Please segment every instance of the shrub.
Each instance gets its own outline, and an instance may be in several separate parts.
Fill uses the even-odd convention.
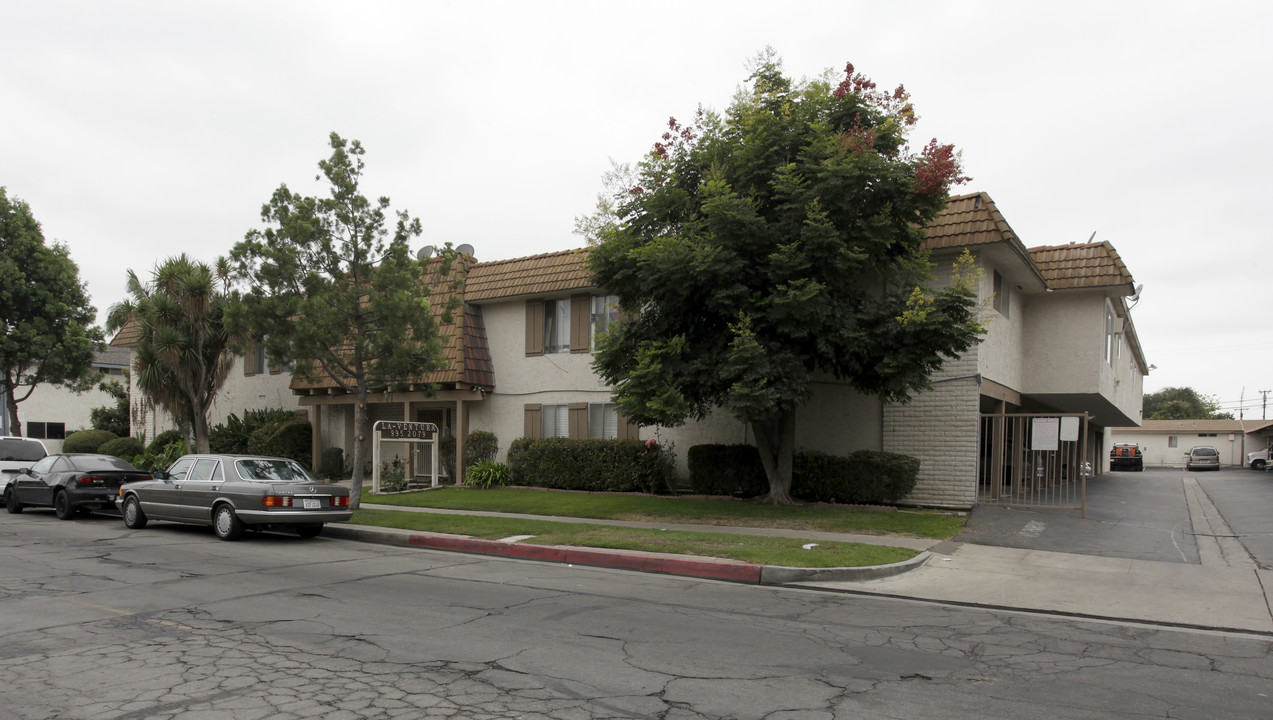
[[[308,470],[312,468],[312,424],[307,420],[296,419],[292,414],[292,419],[270,423],[262,426],[253,431],[249,438],[247,450],[249,454],[272,456],[293,459]]]
[[[155,448],[155,443],[152,443],[145,453],[132,459],[132,464],[140,470],[151,472],[167,469],[175,461],[187,452],[185,442],[179,438],[162,448]]]
[[[510,470],[508,465],[490,460],[485,460],[476,463],[468,468],[465,477],[465,484],[475,487],[486,488],[508,485],[510,474]]]
[[[107,442],[119,438],[113,433],[106,430],[81,430],[67,435],[63,443],[63,452],[70,453],[98,453],[100,447]]]
[[[900,454],[876,451],[860,450],[846,458],[813,451],[797,452],[793,473],[792,496],[802,500],[851,504],[893,504],[913,491],[920,465],[917,459]]]
[[[464,466],[468,468],[482,462],[490,462],[494,461],[498,451],[498,440],[496,434],[486,431],[477,430],[470,433],[466,440],[464,454]]]
[[[342,447],[329,447],[322,450],[320,458],[319,477],[328,480],[340,480],[347,478]]]
[[[144,444],[138,438],[128,437],[120,437],[103,443],[98,449],[99,453],[111,455],[131,462],[136,457],[144,454],[145,450]]]
[[[765,494],[769,491],[768,481],[756,446],[741,444],[732,445],[716,444],[704,444],[691,447],[687,454],[690,487],[694,493],[710,495],[732,495],[746,497],[753,497]]]
[[[175,442],[180,442],[185,448],[185,440],[182,434],[177,430],[168,430],[158,434],[146,449],[147,454],[157,455],[164,452],[169,446]]]
[[[227,417],[226,421],[215,426],[209,432],[209,441],[211,452],[233,454],[251,454],[249,447],[251,435],[261,427],[296,419],[296,412],[279,408],[268,409],[245,410],[242,419],[232,413]]]
[[[457,479],[455,460],[456,456],[456,438],[452,435],[438,437],[438,444],[439,462],[442,464],[440,470],[444,471],[447,477],[451,478],[453,482]]]
[[[379,482],[380,492],[395,492],[405,489],[407,485],[405,464],[400,457],[395,456],[392,460],[382,462]]]
[[[512,477],[521,485],[574,490],[624,492],[659,492],[671,487],[674,459],[670,450],[653,441],[547,438],[515,443],[509,454]]]
[[[511,442],[506,458],[510,471],[510,482],[524,485],[520,478],[525,472],[525,453],[535,442],[535,438],[522,437]]]

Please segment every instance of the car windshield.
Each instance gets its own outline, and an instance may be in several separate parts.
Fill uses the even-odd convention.
[[[107,471],[138,472],[137,468],[122,459],[111,456],[79,456],[70,458],[77,470],[98,472]]]
[[[1218,451],[1216,449],[1208,447],[1198,448],[1194,449],[1193,454],[1200,456],[1211,456],[1218,455]]]
[[[281,481],[288,482],[316,482],[300,465],[293,461],[280,459],[244,459],[236,461],[236,466],[239,476],[247,480],[273,482]]]
[[[36,461],[45,457],[47,453],[43,445],[37,441],[11,438],[0,438],[0,460],[7,461]]]

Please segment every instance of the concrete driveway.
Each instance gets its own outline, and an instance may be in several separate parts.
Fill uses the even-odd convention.
[[[1077,511],[1040,508],[1004,508],[977,505],[957,541],[985,545],[1160,562],[1200,564],[1207,559],[1208,545],[1228,541],[1231,555],[1247,553],[1264,569],[1273,568],[1273,473],[1254,471],[1247,468],[1226,468],[1211,472],[1188,472],[1181,469],[1149,468],[1142,472],[1110,472],[1089,479],[1086,519]]]

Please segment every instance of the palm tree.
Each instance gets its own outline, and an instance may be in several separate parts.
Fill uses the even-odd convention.
[[[134,369],[138,388],[152,404],[169,412],[179,428],[193,428],[195,452],[209,452],[208,412],[233,363],[229,336],[222,322],[227,299],[226,293],[217,291],[212,267],[181,254],[155,265],[150,283],[142,283],[134,271],[129,270],[128,289],[130,298],[111,307],[107,320],[107,331],[115,332],[131,321],[138,324],[141,333]]]

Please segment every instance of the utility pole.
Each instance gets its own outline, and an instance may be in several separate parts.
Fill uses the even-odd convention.
[[[1263,398],[1262,405],[1262,420],[1267,420],[1266,410],[1267,412],[1267,406],[1268,394],[1272,391],[1268,390],[1257,391],[1262,394]]]

